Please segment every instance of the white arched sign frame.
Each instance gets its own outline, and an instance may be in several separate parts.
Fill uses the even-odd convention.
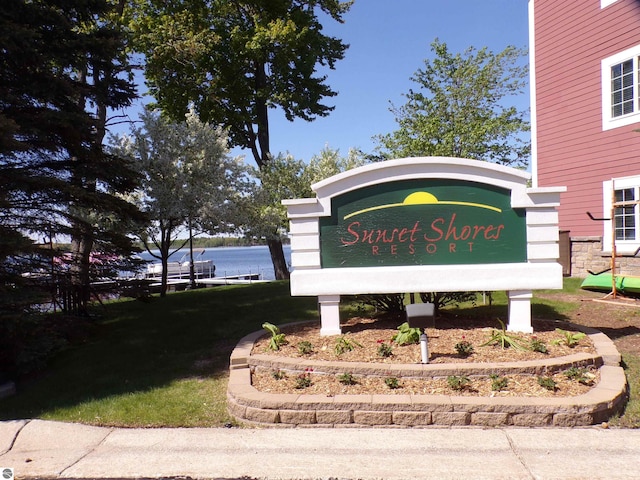
[[[423,292],[492,291],[504,290],[508,292],[509,304],[508,330],[532,333],[530,300],[534,289],[562,289],[562,266],[557,262],[559,255],[558,208],[561,194],[566,187],[528,188],[529,174],[520,170],[480,161],[445,157],[421,157],[392,160],[371,164],[341,173],[311,186],[317,197],[282,201],[287,208],[290,225],[292,271],[291,276],[291,294],[295,296],[318,296],[322,335],[337,335],[341,333],[339,310],[340,295]],[[510,192],[510,207],[525,212],[526,236],[526,259],[512,263],[499,263],[424,265],[403,265],[337,268],[323,268],[321,246],[321,219],[332,216],[332,200],[344,194],[368,187],[394,182],[419,179],[469,182],[473,185],[495,187]]]

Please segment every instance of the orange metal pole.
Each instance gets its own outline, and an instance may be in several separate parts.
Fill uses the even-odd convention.
[[[615,225],[615,210],[616,206],[615,195],[615,189],[614,180],[612,180],[611,216],[610,214],[611,222],[612,242],[611,261],[612,287],[612,295],[615,300],[617,295],[616,278],[615,270],[616,256],[616,248]]]

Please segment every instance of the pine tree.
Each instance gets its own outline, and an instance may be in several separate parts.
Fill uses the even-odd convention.
[[[108,253],[128,253],[134,247],[120,227],[126,222],[143,219],[136,207],[117,196],[137,186],[135,173],[124,160],[104,153],[101,143],[105,123],[100,115],[88,111],[92,106],[103,109],[127,105],[134,96],[133,85],[119,75],[117,63],[123,49],[124,39],[120,30],[107,21],[116,6],[105,0],[59,0],[39,1],[5,0],[0,6],[0,116],[0,227],[16,233],[11,236],[0,236],[0,250],[7,255],[0,259],[5,267],[16,260],[25,249],[43,260],[42,270],[48,271],[50,249],[33,246],[44,237],[81,238],[97,239],[102,250]],[[85,309],[89,291],[89,264],[72,257],[70,262],[84,270],[77,277],[80,308]],[[30,264],[24,264],[22,270],[35,268]],[[7,279],[4,286],[13,284]]]

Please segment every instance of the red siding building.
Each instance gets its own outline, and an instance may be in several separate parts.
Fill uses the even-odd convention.
[[[640,0],[529,0],[532,119],[532,169],[534,186],[540,187],[562,185],[569,189],[562,196],[559,211],[560,228],[570,240],[571,262],[564,270],[574,276],[585,276],[588,270],[602,270],[609,266],[612,248],[612,237],[616,237],[616,256],[621,273],[640,274],[640,256],[633,256],[640,246],[640,226],[639,207],[636,203],[640,198]],[[615,229],[609,219],[613,213]],[[588,211],[596,220],[590,219]]]

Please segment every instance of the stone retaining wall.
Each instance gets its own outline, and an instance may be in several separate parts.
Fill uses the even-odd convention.
[[[449,426],[553,426],[568,427],[589,425],[603,422],[622,408],[627,398],[627,384],[624,372],[620,365],[621,358],[613,342],[601,332],[572,325],[572,329],[580,329],[589,335],[597,351],[596,355],[581,354],[540,361],[514,362],[499,364],[469,364],[383,365],[385,376],[392,368],[396,376],[435,376],[455,374],[484,375],[491,373],[537,373],[561,370],[573,366],[594,365],[600,368],[600,382],[584,395],[552,398],[532,397],[478,397],[435,395],[382,395],[340,395],[272,394],[258,391],[251,384],[251,369],[255,367],[303,371],[309,366],[317,372],[334,373],[349,372],[360,375],[376,375],[376,364],[310,361],[303,359],[284,359],[262,355],[250,355],[254,342],[263,335],[263,331],[255,332],[241,339],[231,356],[230,375],[227,397],[229,413],[238,420],[254,424],[278,426],[379,426],[420,427],[432,425]]]

